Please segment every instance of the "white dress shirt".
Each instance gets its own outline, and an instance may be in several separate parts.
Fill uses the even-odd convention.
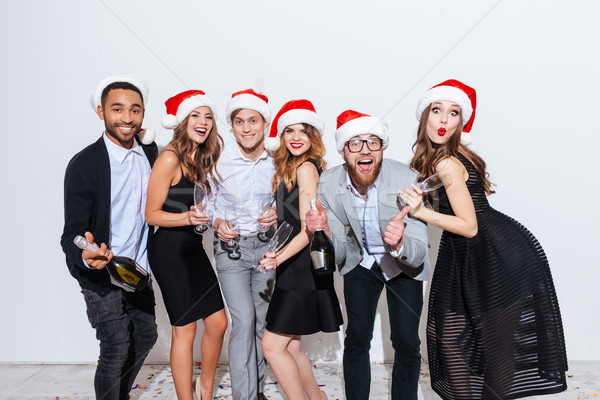
[[[110,141],[105,133],[103,137],[109,156],[111,173],[110,177],[111,197],[109,241],[108,245],[115,255],[128,257],[134,260],[150,273],[148,262],[147,251],[147,244],[149,228],[145,220],[145,211],[148,182],[151,170],[149,162],[141,146],[135,140],[132,149],[126,149]]]
[[[244,236],[256,234],[258,224],[252,210],[258,209],[261,199],[266,196],[273,196],[271,183],[275,170],[272,158],[264,151],[255,162],[243,156],[236,141],[229,141],[225,145],[217,164],[216,169],[222,180],[215,182],[209,177],[212,193],[212,199],[207,206],[208,212],[213,212],[214,218],[226,219],[225,212],[233,208],[238,209],[237,217],[240,234]]]
[[[366,201],[352,183],[350,177],[347,175],[347,186],[352,195],[355,210],[361,225],[363,255],[363,259],[360,264],[363,268],[371,269],[375,260],[380,266],[385,263],[391,266],[390,270],[396,269],[394,260],[386,248],[381,230],[379,224],[378,195],[377,187],[379,178],[367,189]],[[387,281],[393,277],[388,277],[382,267],[382,273]],[[393,252],[394,256],[401,254],[402,248],[397,252]]]

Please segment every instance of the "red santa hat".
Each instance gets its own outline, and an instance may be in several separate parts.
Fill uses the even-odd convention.
[[[261,114],[267,123],[270,123],[271,119],[271,113],[267,96],[261,93],[257,93],[252,89],[247,89],[232,94],[232,98],[228,103],[226,107],[226,116],[227,122],[230,126],[232,125],[231,114],[238,109],[248,109],[253,110]]]
[[[309,100],[301,99],[299,100],[291,100],[284,104],[275,117],[271,126],[269,137],[265,139],[264,144],[266,150],[273,151],[277,150],[280,144],[279,136],[287,126],[301,123],[305,123],[314,127],[322,136],[324,133],[324,123],[317,113],[312,103]]]
[[[457,80],[450,79],[432,87],[422,96],[418,103],[416,114],[417,120],[420,120],[425,109],[431,104],[437,101],[450,101],[456,103],[461,109],[463,127],[461,137],[461,143],[467,147],[472,141],[470,132],[475,118],[476,102],[476,90],[470,87]]]
[[[148,101],[149,90],[145,82],[140,77],[129,75],[116,75],[107,77],[100,81],[96,86],[90,97],[90,104],[94,112],[97,112],[97,108],[101,105],[101,99],[102,93],[106,87],[113,83],[120,82],[126,82],[136,87],[140,92],[142,96],[143,106],[145,107]],[[141,142],[146,145],[152,144],[156,136],[154,131],[149,129],[142,129],[137,134]]]
[[[375,117],[357,112],[353,110],[346,110],[337,117],[337,129],[335,134],[337,150],[342,155],[345,144],[352,138],[358,135],[365,134],[370,134],[378,136],[382,141],[382,149],[388,148],[389,140],[387,123]]]
[[[167,129],[174,129],[194,110],[199,107],[205,106],[210,108],[214,118],[216,121],[216,114],[213,101],[201,90],[189,90],[180,93],[172,97],[165,101],[167,115],[162,120],[162,126]]]

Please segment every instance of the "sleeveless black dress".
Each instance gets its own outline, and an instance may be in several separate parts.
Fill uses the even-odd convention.
[[[291,335],[305,335],[320,332],[335,332],[343,322],[340,306],[334,287],[334,281],[333,274],[327,275],[317,275],[314,271],[308,246],[276,268],[276,282],[266,318],[266,329],[272,332]],[[286,220],[294,229],[291,238],[300,232],[301,226],[299,211],[299,191],[297,183],[289,194],[284,183],[280,183],[276,195],[278,218],[278,224]],[[322,171],[313,159],[306,160],[314,164],[320,175]]]
[[[194,225],[169,228],[160,227],[154,235],[149,252],[149,259],[152,272],[161,290],[164,301],[171,325],[176,326],[182,326],[206,317],[224,308],[224,305],[216,275],[203,247],[202,236],[194,232]],[[182,213],[188,211],[193,203],[193,192],[194,184],[188,181],[182,173],[182,177],[176,185],[171,186],[162,210],[171,213]]]
[[[444,399],[509,399],[560,392],[566,389],[565,373],[567,365],[564,337],[559,307],[546,255],[535,237],[517,221],[491,208],[487,200],[482,183],[473,165],[461,153],[457,157],[467,169],[469,177],[466,183],[474,204],[478,223],[478,234],[470,239],[445,231],[443,233],[431,286],[427,327],[427,339],[432,388]],[[444,188],[439,191],[439,211],[445,214],[454,215]]]

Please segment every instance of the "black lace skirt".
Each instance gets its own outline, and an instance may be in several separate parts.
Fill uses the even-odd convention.
[[[427,331],[428,350],[432,387],[443,399],[509,399],[560,392],[566,389],[565,373],[567,365],[564,337],[559,307],[546,255],[535,237],[516,220],[489,208],[477,213],[479,232],[472,240],[444,231],[441,242],[431,287]]]

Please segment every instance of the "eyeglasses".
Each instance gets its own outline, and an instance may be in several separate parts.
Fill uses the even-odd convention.
[[[382,143],[381,139],[377,138],[371,138],[367,139],[352,139],[345,143],[351,153],[356,153],[360,152],[363,148],[366,142],[367,148],[371,151],[379,151],[382,147]]]

